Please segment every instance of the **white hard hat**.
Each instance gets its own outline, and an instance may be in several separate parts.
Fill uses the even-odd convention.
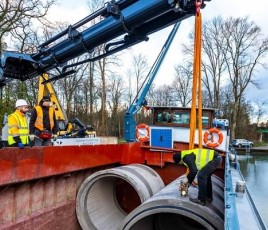
[[[28,106],[28,103],[23,99],[18,99],[16,102],[15,106],[16,108],[20,106]]]

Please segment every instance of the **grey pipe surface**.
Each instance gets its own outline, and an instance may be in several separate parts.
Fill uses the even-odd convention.
[[[131,212],[125,219],[119,229],[124,230],[130,229],[133,230],[154,230],[152,229],[163,230],[188,229],[194,230],[195,229],[224,229],[224,184],[218,177],[214,176],[212,177],[213,191],[213,203],[207,203],[206,206],[202,206],[189,201],[189,196],[196,197],[198,191],[197,187],[190,186],[188,196],[181,196],[179,189],[180,181],[186,176],[184,175],[171,183],[164,188]]]

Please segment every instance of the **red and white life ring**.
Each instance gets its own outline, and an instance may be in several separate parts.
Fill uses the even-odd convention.
[[[144,142],[148,141],[149,140],[150,130],[148,125],[144,124],[139,124],[138,126],[137,124],[136,131],[136,137],[139,141]]]
[[[214,148],[220,146],[223,141],[223,132],[222,134],[221,130],[214,128],[212,128],[208,130],[204,133],[204,137],[203,139],[205,144],[209,147],[210,147]],[[218,135],[218,137],[217,141],[214,141],[213,139],[213,135],[214,133]]]

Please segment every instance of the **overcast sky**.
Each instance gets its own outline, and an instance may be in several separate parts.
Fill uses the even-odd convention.
[[[203,22],[211,19],[217,16],[220,16],[224,18],[233,17],[249,17],[249,21],[254,21],[257,25],[261,27],[263,34],[268,38],[268,28],[267,24],[268,14],[268,0],[226,0],[222,1],[218,0],[211,0],[211,2],[206,2],[207,6],[202,11]],[[183,21],[165,60],[159,71],[155,81],[156,84],[163,84],[163,80],[162,76],[165,76],[165,79],[172,79],[174,75],[174,65],[181,62],[183,57],[180,54],[180,49],[179,44],[186,40],[188,34],[194,27],[194,16]],[[89,12],[87,4],[88,0],[59,0],[59,5],[53,8],[50,15],[51,19],[59,21],[67,21],[71,24],[73,24],[87,16]],[[129,57],[131,53],[137,54],[144,50],[147,51],[143,54],[148,57],[148,61],[150,66],[152,65],[163,45],[167,35],[171,29],[171,27],[151,35],[149,41],[135,46],[129,52]],[[262,86],[261,91],[253,87],[249,87],[247,94],[248,99],[253,100],[259,99],[263,101],[264,97],[268,103],[268,95],[267,91],[268,85],[268,69],[264,70],[262,69],[258,75],[258,79]],[[268,65],[268,56],[265,61]],[[147,56],[149,50],[151,56]]]

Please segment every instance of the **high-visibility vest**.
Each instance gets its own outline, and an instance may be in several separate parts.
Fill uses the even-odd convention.
[[[28,138],[29,134],[29,131],[28,124],[26,116],[17,110],[15,112],[9,115],[8,120],[8,144],[11,145],[15,143],[17,143],[16,142],[13,137],[18,136],[20,136],[20,138],[23,144],[28,144],[29,140]]]
[[[35,123],[35,127],[42,131],[44,129],[43,122],[43,111],[41,106],[37,106],[35,107],[37,114],[37,115]],[[51,130],[49,131],[52,131],[54,127],[54,111],[52,107],[49,107],[49,114],[50,128]]]
[[[200,170],[210,161],[214,158],[214,155],[215,151],[210,149],[200,149],[196,148],[198,149],[187,150],[181,151],[181,158],[183,159],[184,156],[188,154],[194,153],[196,156],[195,163],[197,167],[198,170]]]

